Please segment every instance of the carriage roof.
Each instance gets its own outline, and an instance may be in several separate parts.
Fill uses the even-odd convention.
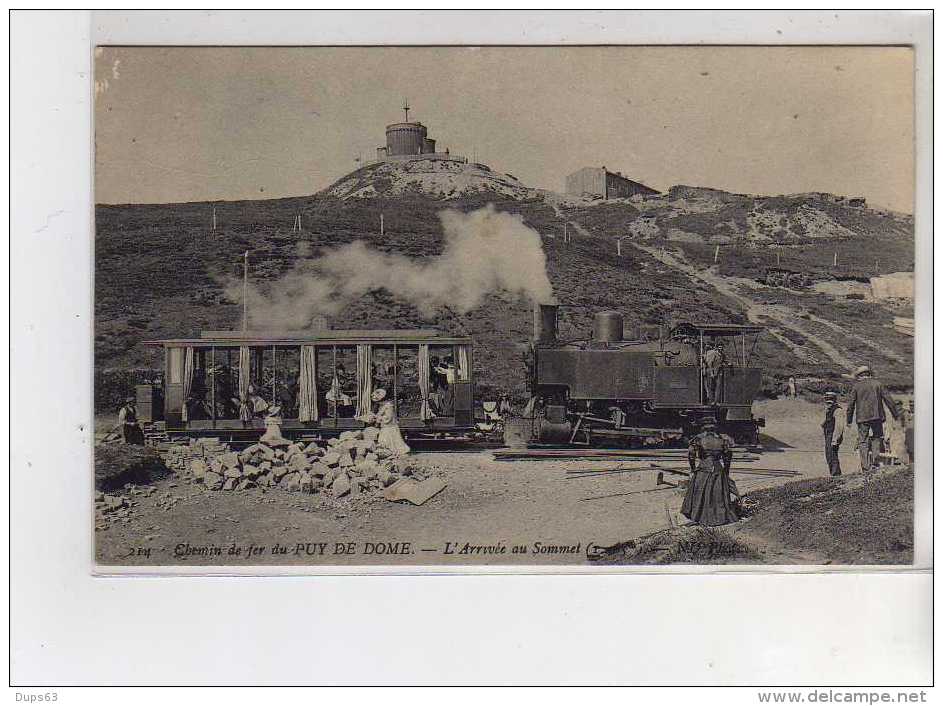
[[[207,347],[259,346],[266,345],[295,346],[309,344],[340,345],[371,344],[426,344],[437,345],[472,344],[471,338],[466,336],[454,336],[445,334],[435,329],[399,329],[383,330],[353,329],[324,329],[311,331],[269,331],[261,330],[239,331],[203,331],[199,338],[181,338],[146,341],[144,345],[172,347],[186,346]]]

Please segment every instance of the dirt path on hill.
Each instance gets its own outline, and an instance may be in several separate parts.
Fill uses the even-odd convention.
[[[803,325],[798,308],[777,304],[760,303],[746,293],[751,289],[759,287],[756,283],[742,278],[726,278],[709,269],[700,269],[690,264],[683,258],[659,248],[626,238],[627,243],[669,267],[706,284],[742,307],[749,321],[765,327],[769,333],[799,358],[814,364],[821,362],[820,356],[824,355],[838,366],[850,371],[857,365],[825,338]],[[906,358],[848,330],[839,324],[810,313],[805,315],[805,319],[834,331],[838,337],[852,340],[877,352],[896,362],[905,364],[909,362]],[[582,237],[593,238],[592,234],[577,222],[569,221],[572,228]],[[816,350],[792,340],[783,331],[791,332],[812,344]],[[559,217],[566,218],[557,204],[551,204]]]
[[[748,319],[753,323],[767,327],[768,331],[797,355],[812,362],[818,362],[805,346],[799,345],[784,335],[780,329],[769,325],[771,321],[812,343],[835,364],[847,370],[853,369],[855,364],[824,338],[810,331],[799,323],[799,313],[795,308],[777,304],[766,304],[757,302],[742,291],[737,285],[737,279],[724,277],[711,270],[702,270],[661,249],[629,240],[631,245],[666,265],[682,272],[693,279],[706,283],[725,296],[735,301],[742,306]],[[843,336],[853,337],[853,335],[838,324],[814,317],[817,322],[827,326]]]

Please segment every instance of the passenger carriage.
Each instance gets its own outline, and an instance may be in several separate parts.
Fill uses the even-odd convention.
[[[149,437],[210,436],[233,442],[257,440],[264,431],[264,419],[276,407],[284,437],[311,438],[336,435],[345,430],[363,428],[360,417],[369,411],[371,393],[381,386],[394,403],[401,428],[408,438],[459,436],[475,429],[471,338],[450,336],[433,329],[397,330],[322,330],[299,332],[231,331],[205,331],[197,338],[150,341],[145,344],[164,349],[164,375],[161,384],[137,386],[138,414]],[[246,421],[240,413],[240,400],[244,397],[250,405],[251,419]],[[451,375],[437,374],[434,368],[445,369],[447,359],[452,363]]]

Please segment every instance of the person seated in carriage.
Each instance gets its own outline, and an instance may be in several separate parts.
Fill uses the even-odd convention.
[[[356,381],[347,372],[344,364],[337,364],[334,376],[325,397],[340,418],[353,416],[353,408],[356,402]]]

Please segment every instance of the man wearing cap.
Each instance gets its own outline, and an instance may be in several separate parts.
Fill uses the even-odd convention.
[[[858,368],[854,374],[856,380],[847,408],[846,419],[849,426],[852,422],[852,418],[856,419],[858,431],[858,445],[862,471],[873,470],[872,461],[883,449],[885,413],[884,409],[885,405],[895,420],[898,416],[894,402],[880,382],[874,378],[869,366],[865,365]]]
[[[825,417],[821,425],[824,433],[825,451],[825,456],[830,476],[841,476],[841,471],[838,453],[846,426],[846,421],[838,402],[836,393],[830,391],[825,393]]]

